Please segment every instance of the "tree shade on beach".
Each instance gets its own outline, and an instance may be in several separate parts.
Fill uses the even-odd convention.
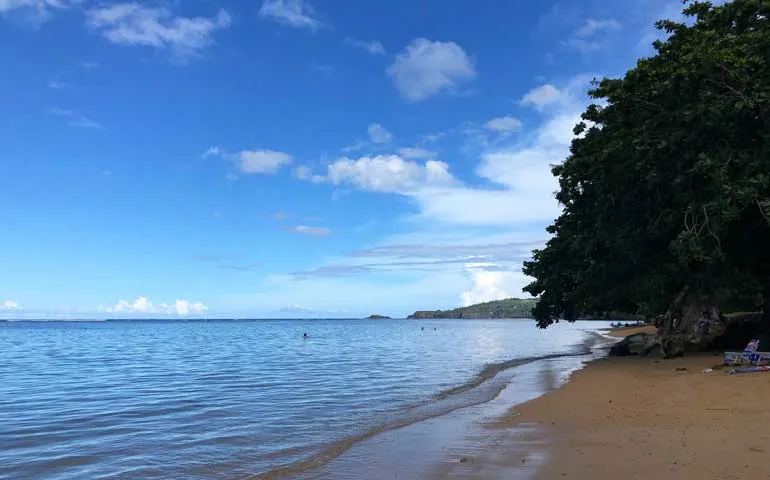
[[[716,319],[728,303],[740,298],[754,299],[767,318],[770,313],[770,114],[770,2],[763,0],[737,0],[717,7],[708,2],[686,2],[687,23],[662,20],[656,26],[670,36],[653,44],[657,55],[642,60],[622,78],[597,81],[589,94],[596,103],[588,107],[576,128],[569,158],[552,169],[561,184],[557,197],[564,211],[547,230],[553,237],[525,263],[523,272],[536,279],[524,289],[540,299],[532,312],[543,329],[560,319],[573,320],[582,314],[632,310],[654,320],[659,328],[658,341],[665,357],[681,355],[688,344],[701,342],[700,322],[705,318]]]

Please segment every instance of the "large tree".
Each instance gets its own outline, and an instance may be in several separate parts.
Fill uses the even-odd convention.
[[[596,103],[584,112],[567,160],[552,169],[561,184],[557,197],[564,211],[547,230],[553,237],[525,263],[524,272],[535,279],[525,290],[540,298],[533,312],[541,328],[562,319],[573,320],[579,315],[632,310],[658,319],[660,344],[666,357],[682,354],[687,343],[699,342],[698,319],[718,315],[721,306],[738,295],[764,299],[766,314],[770,305],[770,40],[770,3],[766,0],[736,0],[718,7],[708,2],[685,2],[688,22],[660,21],[656,26],[668,34],[667,40],[655,42],[656,55],[641,60],[621,79],[602,79],[589,93]]]

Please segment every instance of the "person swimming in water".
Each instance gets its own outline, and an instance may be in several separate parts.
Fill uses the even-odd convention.
[[[304,333],[303,336],[304,339],[307,339],[308,338],[308,334],[306,333]]]

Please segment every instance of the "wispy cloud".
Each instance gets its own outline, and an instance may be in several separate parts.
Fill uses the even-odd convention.
[[[231,256],[202,254],[193,256],[192,259],[199,262],[211,264],[218,268],[228,270],[243,272],[253,271],[262,267],[262,262],[246,261],[245,259]]]
[[[589,17],[580,28],[575,31],[575,35],[579,37],[589,37],[601,31],[614,30],[619,30],[622,28],[621,23],[614,19],[595,20]]]
[[[190,17],[174,16],[168,9],[147,7],[136,3],[121,3],[92,9],[86,12],[87,26],[99,32],[102,36],[112,43],[132,46],[136,45],[168,50],[176,60],[183,61],[200,54],[203,49],[212,43],[212,36],[215,31],[229,27],[231,23],[231,16],[226,10],[220,9],[214,17]]]
[[[423,244],[396,244],[384,245],[350,252],[345,255],[352,257],[381,257],[404,258],[436,258],[459,257],[466,261],[473,259],[483,259],[498,262],[502,261],[519,260],[523,256],[527,256],[532,249],[543,245],[546,240],[533,240],[531,241],[520,241],[497,243],[476,243],[454,244],[427,243]]]
[[[54,107],[49,110],[50,114],[66,118],[67,120],[67,125],[74,127],[93,129],[102,129],[103,125],[95,121],[80,113],[70,110]]]
[[[323,26],[322,22],[314,17],[315,12],[310,3],[304,0],[265,0],[260,9],[259,14],[261,18],[271,20],[283,25],[298,28],[305,28],[314,31]]]
[[[366,41],[349,38],[347,38],[346,43],[357,48],[363,49],[367,52],[372,55],[385,55],[386,51],[384,47],[381,42],[377,41]]]
[[[313,62],[310,66],[310,70],[317,72],[326,76],[332,75],[334,72],[334,68],[330,65]]]
[[[66,0],[0,0],[0,15],[8,13],[12,11],[19,11],[23,13],[28,21],[35,25],[39,25],[50,19],[54,11],[69,8],[74,2]]]
[[[330,229],[321,227],[307,226],[301,225],[299,226],[290,227],[289,230],[300,234],[319,237],[322,236],[329,236],[332,232]]]
[[[202,154],[202,158],[215,157],[220,157],[224,155],[226,153],[218,146],[211,146]]]
[[[49,80],[48,85],[47,83],[48,88],[56,90],[63,89],[69,86],[69,84],[56,79],[51,79],[53,80]]]
[[[411,159],[415,159],[434,158],[437,154],[434,152],[423,148],[417,147],[404,147],[399,149],[398,148],[398,153],[405,158]]]
[[[507,134],[520,129],[523,123],[518,118],[511,116],[500,117],[494,118],[485,123],[484,127],[490,131],[502,134]]]

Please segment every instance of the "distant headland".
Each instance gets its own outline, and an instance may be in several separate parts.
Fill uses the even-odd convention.
[[[483,318],[494,319],[532,318],[532,309],[536,303],[537,299],[528,299],[508,298],[510,299],[499,300],[462,307],[450,310],[417,311],[407,317],[410,319],[479,319]]]
[[[373,314],[366,318],[369,319],[389,319],[392,317],[377,314]]]

